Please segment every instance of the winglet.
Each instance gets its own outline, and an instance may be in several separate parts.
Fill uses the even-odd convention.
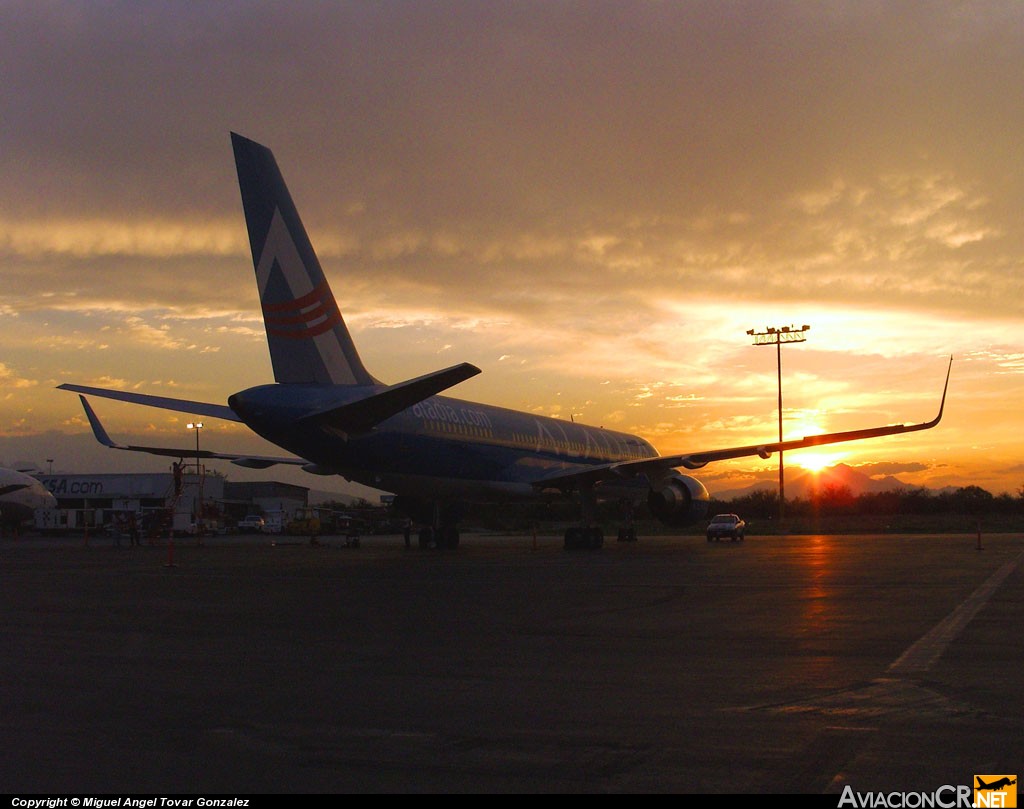
[[[945,381],[943,393],[941,398],[939,411],[936,417],[933,421],[928,423],[930,427],[938,424],[942,418],[951,372],[951,368],[953,360],[953,356],[951,354],[947,371],[947,376]]]
[[[122,446],[114,442],[109,436],[85,397],[86,396],[80,394],[79,397],[84,410],[92,428],[94,435],[98,442],[108,447],[115,448],[123,448]]]
[[[309,463],[306,459],[295,457],[282,457],[247,455],[231,453],[223,453],[206,450],[201,451],[188,449],[129,445],[118,443],[111,439],[86,398],[80,394],[79,398],[97,441],[106,447],[121,450],[141,452],[162,456],[179,457],[189,456],[199,458],[228,460],[237,465],[250,468],[263,469],[276,464],[305,466]]]

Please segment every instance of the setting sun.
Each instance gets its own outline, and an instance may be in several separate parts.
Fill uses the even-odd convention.
[[[816,474],[827,468],[834,466],[841,462],[847,457],[847,453],[841,452],[829,452],[807,451],[798,453],[792,464],[812,473]]]

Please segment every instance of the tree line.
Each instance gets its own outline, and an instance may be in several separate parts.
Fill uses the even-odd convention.
[[[980,487],[972,485],[949,491],[936,492],[918,488],[899,488],[882,492],[854,494],[848,486],[832,484],[813,491],[805,498],[786,498],[785,509],[787,516],[798,517],[827,516],[863,516],[908,514],[921,515],[943,514],[981,517],[989,515],[1024,515],[1024,486],[1014,495],[1004,493],[997,496]],[[779,492],[772,490],[760,490],[729,501],[712,501],[711,510],[741,513],[746,518],[768,519],[777,516],[779,511]]]
[[[881,492],[854,494],[847,485],[830,484],[799,498],[786,498],[785,524],[778,524],[779,504],[777,490],[762,490],[728,501],[712,498],[705,518],[685,528],[664,528],[648,512],[646,505],[640,505],[632,512],[645,533],[681,532],[701,533],[712,516],[719,513],[737,513],[748,522],[752,533],[780,530],[882,531],[893,530],[926,531],[974,531],[982,522],[987,530],[1019,530],[1024,521],[1024,487],[1015,495],[1003,494],[996,496],[978,486],[967,486],[952,490],[935,491],[916,488],[902,488]],[[538,527],[554,530],[576,522],[580,516],[580,505],[570,497],[549,500],[491,504],[464,504],[460,511],[465,524],[476,529],[529,531]],[[362,501],[355,504],[337,504],[338,509],[388,527],[383,532],[400,532],[406,516],[379,504]],[[625,511],[622,503],[607,501],[598,503],[596,517],[602,524],[613,525],[622,521]]]

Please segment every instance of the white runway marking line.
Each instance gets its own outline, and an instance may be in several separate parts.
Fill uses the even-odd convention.
[[[1024,552],[1014,560],[1006,564],[999,569],[947,617],[905,651],[887,670],[893,674],[908,674],[927,671],[944,652],[948,646],[976,615],[1002,583],[1024,559]]]

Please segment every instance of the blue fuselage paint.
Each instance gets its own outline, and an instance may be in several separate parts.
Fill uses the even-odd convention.
[[[402,494],[404,488],[421,493],[426,481],[431,481],[437,495],[451,494],[465,497],[522,496],[534,495],[541,481],[554,474],[581,471],[592,466],[657,457],[654,446],[634,435],[441,396],[431,397],[380,423],[372,432],[349,436],[342,425],[304,417],[360,400],[386,388],[373,386],[262,385],[237,393],[229,399],[230,406],[249,427],[264,438],[304,458],[326,471],[334,471],[352,480]],[[639,494],[638,481],[626,481],[624,487]]]

